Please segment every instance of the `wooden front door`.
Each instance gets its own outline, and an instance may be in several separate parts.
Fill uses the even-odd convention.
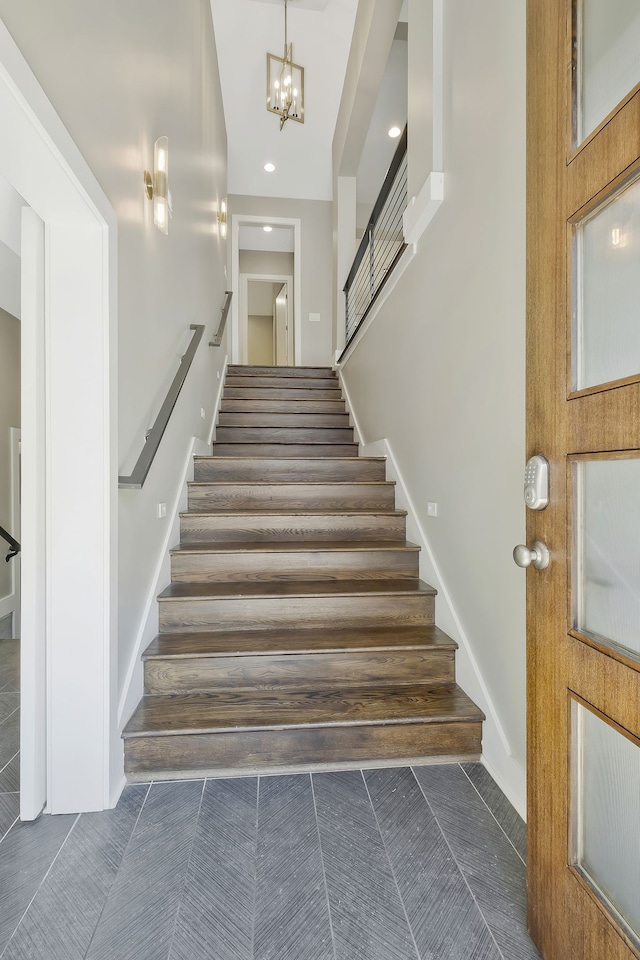
[[[527,568],[528,665],[528,717],[529,925],[545,960],[618,960],[640,956],[640,83],[640,2],[629,0],[528,0],[528,296],[527,457],[542,453],[550,462],[550,503],[544,510],[527,510],[527,542],[543,541],[551,553],[547,569]]]

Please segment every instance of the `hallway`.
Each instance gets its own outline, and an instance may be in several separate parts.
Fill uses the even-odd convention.
[[[519,960],[539,957],[525,930],[525,826],[480,764],[447,765],[306,775],[127,785],[116,811],[42,818],[31,824],[15,824],[0,845],[0,956],[5,960],[100,960],[255,960]]]

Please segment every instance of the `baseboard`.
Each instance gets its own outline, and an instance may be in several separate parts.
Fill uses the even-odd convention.
[[[143,695],[143,669],[141,654],[157,634],[158,626],[157,596],[170,580],[170,547],[179,540],[180,520],[180,512],[186,508],[186,485],[193,470],[193,456],[204,442],[193,436],[179,475],[171,508],[167,515],[169,520],[158,556],[154,573],[146,599],[144,609],[118,706],[118,728],[121,732]]]
[[[208,445],[211,446],[215,438],[215,431],[219,409],[220,407],[228,363],[228,355],[226,355],[220,375],[220,380],[214,406],[213,413],[208,434]]]
[[[346,409],[350,418],[350,423],[354,431],[354,437],[360,448],[361,454],[364,442],[362,432],[359,425],[356,414],[351,402],[348,389],[340,368],[338,368],[338,376],[343,397],[344,397]]]
[[[470,643],[455,609],[429,542],[389,441],[385,438],[359,447],[362,456],[384,456],[387,460],[387,479],[396,482],[396,506],[407,511],[407,538],[420,546],[420,576],[438,590],[437,607],[437,624],[459,644],[456,660],[457,679],[461,686],[485,713],[482,761],[495,781],[521,816],[526,820],[526,772],[512,755],[509,742],[481,673]],[[352,408],[350,412],[355,426],[358,422]]]

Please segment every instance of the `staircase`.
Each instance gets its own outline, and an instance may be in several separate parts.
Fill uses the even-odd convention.
[[[160,633],[144,653],[145,695],[124,730],[125,768],[129,781],[247,774],[449,759],[475,759],[480,755],[483,714],[455,683],[455,643],[434,625],[435,590],[418,578],[418,547],[405,540],[405,513],[396,509],[394,485],[385,480],[385,459],[359,457],[336,377],[331,368],[230,367],[227,374],[212,457],[195,457],[195,479],[189,486],[188,511],[181,516],[181,542],[172,552],[172,582],[159,596]]]

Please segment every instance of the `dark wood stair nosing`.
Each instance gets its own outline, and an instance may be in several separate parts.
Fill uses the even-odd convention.
[[[240,583],[222,581],[186,583],[172,581],[158,596],[158,602],[206,601],[223,599],[244,601],[255,600],[280,599],[284,598],[306,600],[343,597],[437,597],[437,589],[416,577],[394,580],[390,580],[290,581],[268,581]],[[220,592],[215,592],[212,587],[217,587]],[[236,590],[228,589],[235,586]],[[289,590],[282,589],[288,586]]]

